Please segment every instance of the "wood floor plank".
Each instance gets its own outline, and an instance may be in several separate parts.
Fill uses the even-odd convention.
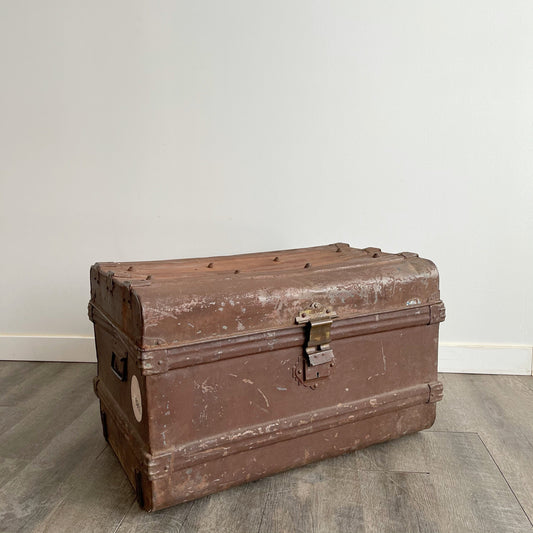
[[[95,400],[91,382],[94,370],[94,365],[78,364],[70,365],[62,372],[49,379],[48,386],[42,389],[31,402],[32,410],[16,424],[0,436],[0,457],[30,460],[34,457],[59,433],[70,424]],[[24,405],[25,400],[21,399],[19,405]]]
[[[261,480],[254,483],[250,483],[191,502],[176,506],[172,508],[147,514],[136,505],[131,508],[117,532],[147,533],[175,531],[181,533],[230,531],[234,533],[248,533],[256,530],[261,518],[264,506],[265,490],[268,486],[269,480]]]
[[[12,480],[28,463],[29,462],[24,460],[13,458],[0,458],[0,488],[5,484]]]
[[[444,399],[439,406],[437,419],[432,431],[474,431],[478,433],[512,489],[529,518],[533,523],[533,435],[533,394],[529,388],[529,381],[517,376],[465,375],[452,375],[444,374],[442,378],[445,389]]]
[[[0,501],[3,505],[0,509],[0,527],[11,533],[33,531],[72,490],[73,485],[83,486],[86,482],[90,466],[106,446],[99,430],[99,413],[97,403],[93,402],[81,415],[66,428],[55,436],[48,444],[9,481],[0,488]]]
[[[117,533],[166,533],[170,532],[181,533],[185,531],[184,526],[187,519],[188,515],[195,506],[199,504],[201,500],[189,502],[166,509],[149,513],[141,510],[136,501],[130,508],[116,532]]]
[[[79,530],[102,533],[106,532],[114,533],[117,529],[123,518],[135,502],[135,493],[110,447],[106,446],[102,453],[92,462],[84,473],[74,474],[65,481],[63,489],[64,497],[57,501],[51,512],[38,523],[33,529],[33,533],[45,533],[68,532]]]
[[[16,425],[20,423],[23,418],[28,415],[31,411],[31,407],[28,407],[21,405],[6,407],[8,406],[0,406],[0,435],[4,434]]]
[[[4,393],[4,392],[9,385],[19,383],[32,371],[38,371],[43,367],[39,363],[35,363],[22,361],[0,361],[0,402]]]
[[[508,531],[532,531],[529,521],[478,435],[473,433],[422,433],[371,448],[358,455],[357,462],[359,468],[380,466],[386,472],[399,472],[417,470],[427,481],[427,493],[431,495],[431,500],[418,497],[410,501],[416,510],[418,523],[427,524],[436,519],[436,523],[428,531],[485,531],[489,532]]]
[[[269,486],[263,480],[236,487],[230,493],[222,492],[197,501],[188,514],[179,533],[190,533],[198,531],[208,532],[231,531],[235,533],[249,533],[251,524],[259,524],[263,513],[265,500],[265,489]]]
[[[57,394],[57,383],[63,382],[67,387],[70,383],[72,372],[82,370],[86,372],[92,368],[96,371],[93,365],[82,365],[78,367],[68,363],[13,362],[4,361],[0,368],[2,372],[0,391],[0,439],[15,426],[19,424],[19,429],[24,427],[28,422],[22,423],[23,419],[32,412],[36,416],[41,410],[43,404],[56,405],[54,399]],[[13,364],[13,372],[5,371]]]
[[[362,493],[362,500],[364,511],[364,532],[392,532],[407,531],[411,533],[447,531],[439,522],[439,515],[428,511],[435,508],[435,504],[439,499],[430,474],[422,473],[367,471],[360,471],[359,476],[361,485],[366,489]],[[451,528],[450,531],[459,531]]]
[[[265,505],[258,533],[279,532],[309,532],[364,531],[364,509],[361,493],[365,488],[360,482],[359,474],[355,468],[354,454],[347,455],[310,465],[300,469],[286,472],[267,479],[268,489],[265,495]]]
[[[422,531],[427,532],[471,531],[482,532],[532,532],[530,523],[477,435],[471,434],[423,433],[374,447],[285,474],[289,479],[294,476],[295,490],[281,494],[268,504],[269,511],[263,517],[261,533],[279,531],[308,531],[321,532],[358,530],[372,532]]]
[[[514,380],[522,386],[532,391],[533,393],[533,376],[514,376]]]
[[[26,375],[30,377],[17,383],[17,387],[9,391],[10,402],[16,397],[14,405],[0,406],[0,486],[7,482],[29,463],[34,456],[41,452],[48,442],[90,405],[96,398],[91,392],[90,380],[95,369],[93,364],[75,364],[35,363]],[[35,378],[43,384],[36,387]],[[17,364],[17,368],[22,368]]]
[[[2,366],[3,372],[0,378],[0,405],[5,406],[13,406],[22,403],[35,403],[40,396],[41,392],[46,390],[63,372],[68,372],[73,365],[69,363],[16,362],[5,362]],[[11,373],[9,370],[12,364]]]

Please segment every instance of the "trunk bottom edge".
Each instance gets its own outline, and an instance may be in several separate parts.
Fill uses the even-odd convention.
[[[426,403],[407,407],[335,427],[299,436],[289,440],[278,441],[262,447],[249,449],[189,466],[175,466],[167,475],[150,480],[144,471],[135,451],[126,443],[112,417],[108,417],[107,428],[109,443],[117,456],[130,482],[136,491],[140,506],[147,511],[157,510],[189,501],[245,483],[256,480],[324,459],[337,456],[423,430],[431,427],[435,419],[436,403]]]

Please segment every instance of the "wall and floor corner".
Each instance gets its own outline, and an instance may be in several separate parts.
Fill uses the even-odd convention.
[[[0,21],[1,94],[0,151],[0,359],[94,360],[92,333],[86,312],[89,266],[96,261],[184,257],[301,247],[345,240],[355,247],[378,246],[388,251],[413,250],[439,265],[448,317],[441,330],[441,371],[531,373],[533,338],[533,209],[533,159],[530,152],[533,129],[533,69],[533,3],[526,1],[427,2],[410,0],[401,4],[338,0],[325,4],[296,0],[288,2],[126,2],[75,4],[61,0],[4,4]]]

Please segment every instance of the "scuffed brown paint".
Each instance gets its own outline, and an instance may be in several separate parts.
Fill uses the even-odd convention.
[[[429,303],[438,300],[438,273],[432,262],[415,256],[381,253],[376,257],[375,248],[369,253],[341,243],[322,247],[238,256],[135,263],[99,263],[92,268],[94,292],[93,303],[100,308],[107,309],[113,322],[132,332],[130,321],[132,312],[141,313],[136,318],[142,321],[141,331],[135,331],[134,341],[142,348],[153,346],[175,346],[255,332],[289,327],[295,323],[295,318],[306,304],[318,301],[335,309],[340,317],[346,318]],[[123,303],[134,297],[138,302],[137,309],[117,305],[105,306],[110,289],[121,293]]]
[[[289,468],[431,426],[435,415],[435,403],[442,397],[442,387],[437,380],[437,346],[439,322],[444,321],[444,306],[440,300],[437,271],[433,263],[412,253],[386,254],[375,248],[358,250],[341,243],[320,247],[237,256],[135,263],[102,263],[92,266],[89,314],[94,323],[98,357],[98,373],[94,386],[102,405],[104,432],[138,493],[141,506],[151,511]],[[317,389],[304,385],[306,331],[294,319],[314,303],[333,308],[338,315],[331,327],[331,345],[334,355],[330,374],[317,380]],[[129,390],[132,374],[137,377],[142,393],[142,422],[134,420]],[[111,370],[112,353],[128,359],[128,380],[122,383]]]

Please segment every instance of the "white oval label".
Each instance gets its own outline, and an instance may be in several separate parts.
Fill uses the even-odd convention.
[[[142,418],[142,406],[141,393],[137,377],[134,374],[131,379],[131,387],[130,389],[132,406],[135,418],[137,422],[141,422]]]

